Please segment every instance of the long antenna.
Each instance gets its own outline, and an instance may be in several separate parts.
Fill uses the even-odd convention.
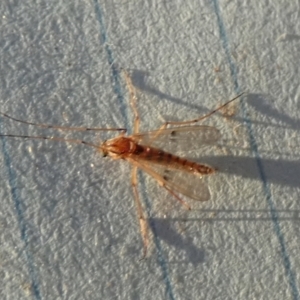
[[[48,140],[62,142],[69,143],[86,145],[92,147],[99,149],[100,147],[100,145],[98,145],[84,141],[85,140],[73,139],[67,139],[58,137],[42,136],[33,136],[23,135],[5,134],[0,134],[0,137],[23,138],[21,139],[31,139]]]
[[[199,118],[187,121],[178,121],[180,122],[174,121],[169,121],[164,124],[169,125],[183,125],[188,124],[195,123],[207,118],[223,108],[232,102],[239,98],[246,93],[244,92],[242,93],[230,100],[224,104],[218,107],[214,110],[207,114]]]
[[[30,125],[43,128],[50,129],[60,130],[67,131],[121,131],[125,133],[127,129],[123,128],[99,128],[79,127],[75,127],[61,126],[57,125],[43,124],[32,122],[21,120],[14,117],[8,115],[8,114],[1,112],[0,111],[0,115],[1,115],[4,117],[23,124]]]

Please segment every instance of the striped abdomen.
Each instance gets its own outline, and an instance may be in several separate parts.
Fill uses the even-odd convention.
[[[170,168],[177,169],[181,169],[189,172],[198,173],[204,175],[210,174],[215,172],[214,168],[201,164],[194,162],[188,160],[172,154],[159,149],[141,145],[135,143],[135,149],[129,154],[132,156],[137,156],[138,160],[150,161],[157,164],[164,165],[168,166]]]

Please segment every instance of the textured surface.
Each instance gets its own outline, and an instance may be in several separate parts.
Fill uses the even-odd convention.
[[[5,0],[0,2],[0,109],[18,118],[44,123],[80,126],[114,126],[131,128],[132,115],[127,99],[127,92],[118,67],[131,69],[135,85],[140,89],[139,102],[143,130],[156,129],[164,119],[183,120],[200,116],[244,90],[250,94],[233,106],[235,114],[230,120],[216,115],[205,123],[219,127],[224,137],[220,147],[192,153],[200,159],[220,168],[219,174],[210,178],[211,200],[204,203],[189,202],[194,209],[188,213],[146,176],[139,177],[142,200],[151,219],[152,236],[148,259],[139,263],[142,248],[129,178],[130,167],[123,162],[111,162],[87,147],[47,142],[6,139],[1,140],[0,202],[0,299],[300,299],[299,182],[300,127],[299,114],[299,88],[300,34],[299,7],[295,1],[258,2],[235,1],[105,1],[97,0],[79,1]],[[54,135],[54,133],[14,123],[1,118],[1,132],[6,133]],[[55,135],[82,138],[96,143],[111,136],[104,134],[73,134],[59,132]]]

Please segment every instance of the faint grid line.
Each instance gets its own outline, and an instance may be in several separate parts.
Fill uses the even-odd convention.
[[[29,276],[30,277],[33,294],[35,299],[42,300],[39,286],[39,282],[37,272],[34,266],[34,262],[33,255],[29,248],[29,241],[27,233],[28,231],[28,226],[24,216],[24,213],[22,200],[18,192],[17,183],[17,177],[11,165],[11,160],[7,150],[6,141],[3,137],[1,138],[2,144],[2,151],[4,158],[5,166],[7,170],[8,174],[8,179],[11,192],[11,196],[15,207],[19,228],[21,235],[21,239],[25,246],[25,259],[27,264]]]
[[[114,92],[117,96],[117,98],[120,104],[120,110],[125,122],[125,127],[129,129],[129,123],[126,102],[125,104],[124,97],[121,87],[120,81],[120,73],[118,69],[115,64],[112,50],[109,46],[107,42],[107,34],[106,27],[104,22],[103,15],[101,8],[98,2],[98,0],[94,0],[95,11],[100,27],[99,26],[100,32],[100,41],[103,46],[104,44],[105,51],[107,55],[107,59],[111,70],[111,80]]]
[[[286,273],[292,292],[294,299],[300,300],[299,293],[296,282],[294,272],[293,272],[289,256],[287,252],[286,245],[284,240],[284,236],[281,230],[279,222],[278,215],[275,205],[273,201],[272,196],[265,172],[261,157],[258,148],[255,138],[250,117],[249,119],[247,108],[243,100],[242,102],[242,109],[244,121],[247,127],[251,148],[256,160],[256,162],[263,185],[264,190],[266,199],[269,206],[275,233],[278,239],[280,245],[282,257]],[[237,70],[236,66],[233,61],[230,54],[229,44],[229,40],[227,37],[225,26],[221,16],[218,0],[213,0],[214,8],[217,19],[218,24],[223,47],[229,64],[232,78],[234,83],[234,87],[237,94],[240,93],[237,74]]]
[[[121,105],[121,112],[125,120],[126,128],[129,123],[127,111],[123,93],[121,89],[120,80],[120,74],[118,70],[114,64],[113,53],[107,42],[107,33],[106,28],[104,22],[103,14],[98,0],[94,0],[95,12],[100,25],[101,43],[104,45],[107,56],[108,62],[111,68],[112,74],[112,84],[115,92]],[[150,221],[150,226],[153,233],[155,243],[158,254],[158,263],[162,271],[163,277],[166,287],[166,294],[171,300],[175,299],[173,294],[172,287],[168,272],[167,263],[164,257],[162,249],[157,234],[155,225],[153,221]],[[148,197],[146,195],[142,195],[145,201],[147,211],[150,210],[150,201],[148,201]],[[142,180],[141,185],[145,188],[145,182]],[[143,187],[143,191],[146,189]]]
[[[163,253],[162,247],[157,233],[156,226],[154,221],[151,217],[149,211],[151,211],[151,202],[148,195],[145,191],[145,189],[143,189],[142,194],[142,196],[145,202],[147,209],[147,216],[149,220],[150,226],[153,233],[154,241],[158,254],[157,261],[161,268],[164,282],[166,287],[166,294],[171,300],[175,300],[174,294],[171,282],[168,273],[168,267],[164,256]],[[138,176],[139,174],[140,182],[141,186],[145,187],[146,184],[144,178],[139,170]]]

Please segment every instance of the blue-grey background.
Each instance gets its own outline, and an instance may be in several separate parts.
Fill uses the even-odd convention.
[[[6,299],[300,299],[299,211],[299,125],[299,86],[300,36],[299,3],[295,1],[262,2],[258,1],[119,1],[5,0],[0,2],[0,110],[18,118],[44,123],[78,126],[103,127],[113,126],[131,128],[132,114],[120,68],[129,69],[139,93],[139,106],[143,130],[155,129],[166,119],[184,120],[200,116],[243,91],[250,93],[231,107],[234,118],[215,116],[204,122],[220,129],[224,138],[217,147],[195,151],[197,159],[219,167],[220,173],[208,179],[212,197],[205,203],[189,202],[194,210],[187,212],[149,178],[140,174],[139,179],[142,201],[151,220],[151,243],[148,258],[140,263],[142,246],[137,223],[130,180],[130,167],[126,163],[102,158],[94,149],[82,146],[30,140],[1,139],[0,202],[0,298]],[[36,129],[1,118],[1,133],[8,133],[73,137],[99,143],[113,134],[63,133]]]

